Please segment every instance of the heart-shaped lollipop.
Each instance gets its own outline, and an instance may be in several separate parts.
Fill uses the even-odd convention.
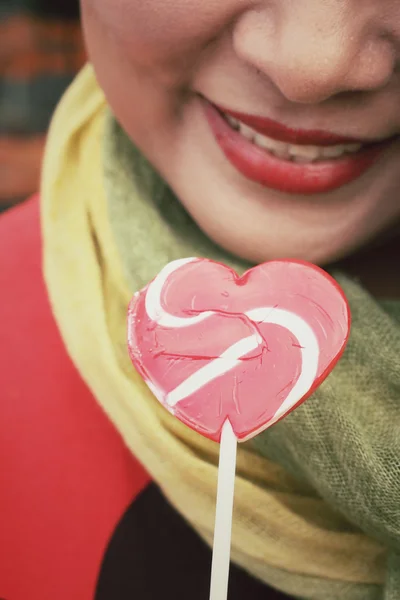
[[[184,259],[168,264],[147,287],[135,295],[129,307],[128,333],[130,356],[135,366],[160,402],[181,421],[212,440],[220,441],[223,424],[228,420],[238,441],[245,441],[281,419],[307,398],[331,371],[343,351],[349,334],[350,316],[347,302],[339,286],[327,273],[312,265],[296,261],[275,261],[256,266],[241,277],[224,265],[206,259]]]
[[[155,279],[132,299],[128,313],[128,344],[133,363],[159,401],[181,421],[210,439],[221,442],[210,594],[210,600],[226,600],[228,589],[231,529],[234,492],[237,441],[245,441],[278,421],[306,399],[328,374],[343,352],[349,334],[350,316],[346,300],[340,288],[330,276],[314,265],[293,261],[274,261],[253,268],[240,277],[232,270],[221,264],[202,259],[182,259],[167,265]]]

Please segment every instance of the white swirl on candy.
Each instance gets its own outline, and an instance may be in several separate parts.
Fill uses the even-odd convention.
[[[298,340],[302,359],[302,368],[299,378],[272,419],[268,422],[268,426],[272,425],[288,412],[302,398],[308,393],[314,383],[318,371],[319,357],[319,345],[315,334],[306,321],[293,312],[273,307],[261,307],[247,311],[245,315],[256,324],[268,323],[277,325],[285,328]],[[181,401],[194,393],[211,381],[235,368],[248,353],[256,349],[263,341],[260,334],[256,333],[233,344],[217,358],[212,360],[190,376],[173,390],[165,398],[160,398],[160,393],[157,389],[157,398],[172,408]],[[145,303],[146,311],[150,319],[165,328],[182,328],[200,323],[217,312],[209,311],[191,317],[179,317],[169,314],[162,306],[161,299],[164,286],[171,275],[180,268],[199,259],[193,258],[175,260],[166,266],[147,288]]]
[[[161,297],[164,286],[170,276],[181,267],[198,260],[195,258],[178,259],[170,263],[163,268],[155,279],[149,285],[146,293],[145,304],[146,311],[150,319],[163,327],[170,328],[180,328],[190,326],[201,322],[213,314],[211,310],[192,317],[182,318],[171,315],[164,310],[161,304]]]

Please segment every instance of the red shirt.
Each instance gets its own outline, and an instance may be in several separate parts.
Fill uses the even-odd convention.
[[[0,216],[0,225],[0,556],[0,598],[10,600],[90,600],[93,596],[102,556],[119,519],[132,500],[148,482],[148,476],[124,446],[119,435],[103,414],[66,353],[51,312],[43,280],[38,197]]]

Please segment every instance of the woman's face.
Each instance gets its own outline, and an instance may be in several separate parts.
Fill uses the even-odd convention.
[[[295,257],[322,263],[339,258],[375,237],[400,216],[400,78],[399,65],[400,39],[400,0],[216,0],[83,0],[83,15],[89,52],[100,83],[114,112],[132,139],[160,172],[202,229],[221,246],[245,258],[258,262],[278,257]]]

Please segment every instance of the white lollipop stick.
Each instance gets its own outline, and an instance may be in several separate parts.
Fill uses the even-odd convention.
[[[237,440],[230,423],[228,419],[224,424],[221,435],[219,465],[216,510],[211,578],[210,600],[226,600],[228,591],[231,544],[232,520],[236,468]]]

